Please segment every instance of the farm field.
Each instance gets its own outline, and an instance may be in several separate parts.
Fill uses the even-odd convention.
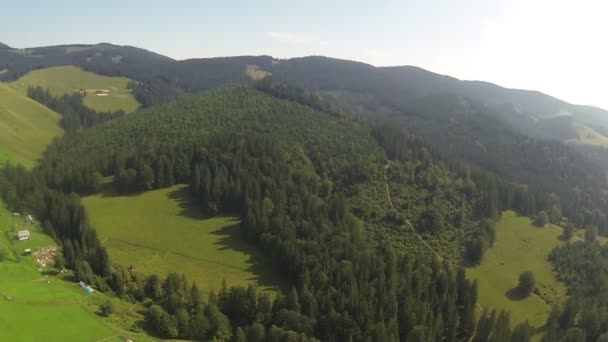
[[[53,138],[62,135],[63,131],[59,125],[60,115],[9,87],[5,83],[0,83],[0,133],[0,164],[9,161],[13,163],[20,163],[28,167],[32,166]]]
[[[546,258],[553,248],[561,243],[559,237],[562,231],[560,227],[549,225],[543,228],[534,227],[529,218],[518,216],[513,211],[505,211],[497,225],[496,234],[496,240],[493,247],[489,248],[484,255],[481,265],[467,269],[467,276],[472,279],[476,279],[478,283],[478,302],[483,308],[496,309],[504,309],[511,312],[511,321],[513,325],[526,321],[536,327],[540,327],[545,323],[552,305],[563,301],[566,296],[566,288],[564,284],[556,280],[550,263]],[[524,271],[532,271],[536,279],[538,293],[534,293],[526,298],[520,298],[513,289],[517,286],[519,274]]]
[[[265,289],[272,289],[280,283],[267,266],[267,261],[256,249],[241,238],[238,229],[239,222],[236,218],[228,216],[205,218],[190,199],[186,185],[178,185],[170,188],[146,192],[142,194],[131,196],[117,196],[111,193],[101,194],[84,198],[83,202],[102,242],[107,248],[113,262],[126,266],[133,266],[137,272],[148,274],[153,273],[165,275],[171,272],[184,273],[199,286],[204,293],[219,289],[224,278],[229,285],[256,284]]]
[[[74,66],[61,66],[59,67],[53,67],[32,71],[28,73],[15,82],[11,83],[12,87],[24,94],[26,94],[28,86],[39,86],[50,89],[51,93],[56,96],[73,93],[83,89],[89,90],[89,94],[85,95],[84,104],[91,108],[101,112],[108,111],[115,111],[121,109],[128,113],[137,110],[139,104],[127,87],[129,79],[124,77],[111,77],[103,76],[88,72]],[[92,91],[101,89],[108,90],[108,96],[98,96]]]
[[[18,241],[13,238],[15,230],[24,228],[23,218],[12,217],[0,201],[0,248],[9,251],[7,260],[0,262],[0,330],[0,341],[39,341],[43,340],[62,341],[96,341],[107,338],[107,341],[120,341],[118,332],[108,326],[98,317],[93,314],[87,302],[95,297],[105,297],[97,292],[91,297],[86,297],[86,294],[73,283],[67,282],[51,275],[45,275],[39,271],[33,255],[25,256],[20,254],[24,248],[31,248],[34,252],[36,248],[53,244],[50,238],[40,232],[34,227],[28,227],[32,235],[29,241]]]

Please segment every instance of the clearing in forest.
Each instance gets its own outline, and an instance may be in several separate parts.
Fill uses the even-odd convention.
[[[20,163],[28,167],[33,165],[53,138],[61,135],[63,131],[59,125],[60,115],[11,88],[4,83],[0,83],[0,133],[0,164],[9,161],[13,163]]]
[[[141,194],[129,196],[119,196],[108,192],[84,198],[83,202],[103,244],[107,248],[113,262],[128,267],[132,266],[138,273],[166,275],[171,272],[185,273],[190,281],[195,281],[201,290],[206,293],[211,290],[219,290],[224,278],[229,286],[236,285],[256,284],[267,289],[275,287],[279,282],[268,266],[268,260],[254,247],[242,238],[239,229],[239,220],[231,216],[204,217],[190,196],[186,185],[177,185],[169,188],[145,192]]]
[[[99,112],[115,111],[121,109],[128,113],[137,110],[139,104],[133,95],[131,90],[126,88],[130,79],[123,77],[111,77],[98,75],[94,73],[88,72],[74,66],[60,66],[31,71],[15,82],[11,83],[12,87],[26,94],[28,86],[40,86],[44,88],[48,88],[54,96],[58,96],[86,90],[86,94],[84,100],[85,105]]]
[[[553,304],[562,302],[566,296],[566,288],[564,284],[557,281],[551,265],[547,258],[552,249],[562,243],[559,238],[563,230],[559,226],[549,225],[543,228],[535,227],[529,218],[519,216],[511,211],[505,211],[497,225],[496,230],[496,240],[494,246],[488,249],[484,255],[481,265],[467,269],[467,274],[469,278],[478,280],[478,302],[484,308],[501,310],[505,309],[511,313],[511,321],[513,325],[526,321],[536,327],[544,325]],[[520,273],[526,271],[531,271],[535,277],[538,291],[525,298],[521,298],[516,290]]]

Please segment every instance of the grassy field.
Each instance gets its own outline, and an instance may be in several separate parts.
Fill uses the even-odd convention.
[[[0,164],[6,161],[20,163],[26,166],[31,166],[44,150],[46,146],[53,138],[62,134],[62,130],[59,126],[60,116],[56,113],[30,99],[1,82],[0,84]]]
[[[125,335],[118,330],[111,328],[92,312],[98,307],[87,302],[105,297],[98,292],[89,297],[73,283],[67,282],[56,277],[39,271],[33,256],[21,255],[24,248],[37,249],[54,243],[34,227],[28,227],[32,234],[30,241],[18,241],[14,239],[14,231],[25,227],[22,218],[11,217],[0,201],[0,248],[10,251],[7,260],[0,263],[0,341],[38,341],[42,340],[63,341],[95,341],[110,338],[106,341],[122,341],[116,336]]]
[[[229,216],[205,218],[190,200],[188,190],[183,184],[169,188],[147,192],[134,196],[116,196],[110,193],[87,197],[83,201],[103,243],[107,247],[113,262],[126,266],[133,266],[137,271],[145,274],[154,273],[164,275],[170,272],[185,273],[190,280],[195,280],[202,291],[206,293],[212,289],[218,290],[224,278],[229,285],[241,285],[252,283],[268,289],[278,285],[277,280],[269,269],[266,261],[257,250],[243,240],[239,235],[237,219]]]
[[[49,88],[54,95],[70,94],[79,91],[80,89],[95,90],[105,89],[109,91],[108,96],[96,96],[93,92],[86,95],[84,102],[87,106],[98,111],[113,111],[122,109],[126,112],[133,112],[139,107],[139,103],[135,99],[130,90],[126,88],[130,79],[122,77],[112,77],[102,76],[89,72],[84,71],[74,66],[62,66],[42,69],[29,72],[18,80],[10,85],[24,94],[26,93],[28,86],[41,86],[45,88]]]
[[[478,303],[485,308],[505,309],[511,312],[511,320],[514,325],[527,320],[535,327],[541,327],[545,322],[551,307],[554,303],[562,301],[566,295],[566,286],[556,280],[550,263],[547,257],[552,248],[560,244],[559,237],[562,231],[558,226],[548,226],[544,228],[538,228],[532,225],[529,218],[517,216],[514,212],[506,211],[497,225],[497,234],[494,246],[486,251],[481,265],[467,269],[467,275],[472,279],[478,279]],[[526,298],[521,298],[514,289],[517,285],[519,274],[524,271],[532,271],[536,279],[538,293],[533,294]]]

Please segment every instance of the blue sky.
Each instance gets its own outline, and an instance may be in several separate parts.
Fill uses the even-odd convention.
[[[25,1],[3,0],[0,9],[0,41],[15,47],[25,47],[71,43],[88,43],[107,42],[132,45],[155,51],[177,59],[250,54],[266,54],[281,58],[309,55],[323,55],[361,61],[376,65],[414,65],[463,79],[483,80],[509,87],[539,90],[574,103],[591,104],[608,108],[608,49],[605,36],[608,31],[608,24],[602,17],[608,10],[604,0],[513,0],[337,1],[270,1],[207,1],[203,0],[145,1]]]

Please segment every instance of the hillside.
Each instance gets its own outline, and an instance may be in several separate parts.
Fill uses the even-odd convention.
[[[105,43],[91,45],[80,44],[18,49],[7,48],[0,49],[0,63],[8,71],[0,76],[1,81],[14,81],[30,71],[42,68],[67,65],[76,65],[86,69],[89,66],[93,66],[99,70],[136,70],[140,72],[148,72],[154,68],[165,66],[173,61],[172,59],[146,50],[128,46],[121,46]]]
[[[407,107],[407,103],[418,98],[446,94],[476,102],[488,108],[486,114],[498,118],[517,132],[534,138],[585,143],[580,129],[575,129],[574,124],[585,126],[586,131],[593,130],[603,136],[608,136],[608,116],[606,111],[598,108],[574,105],[536,91],[503,88],[492,83],[476,81],[463,81],[411,66],[389,67],[376,67],[358,62],[316,56],[279,60],[266,56],[245,56],[214,58],[201,58],[179,61],[142,49],[104,43],[95,45],[68,45],[23,49],[0,49],[0,65],[6,65],[0,79],[14,80],[33,69],[62,65],[75,65],[98,74],[109,76],[124,76],[150,84],[145,93],[154,92],[154,96],[140,94],[139,101],[145,105],[156,101],[153,97],[172,99],[174,88],[187,92],[197,92],[214,87],[247,80],[251,77],[251,70],[256,70],[258,75],[272,75],[275,80],[333,96],[339,93],[339,101],[351,97],[345,104],[358,111],[403,114]],[[551,120],[558,116],[568,118],[557,123]],[[555,128],[561,133],[556,135]]]
[[[102,321],[85,310],[86,295],[84,291],[70,283],[55,277],[49,277],[36,270],[41,267],[36,262],[33,255],[23,255],[23,250],[28,247],[35,252],[38,248],[53,245],[53,241],[41,232],[38,227],[26,227],[23,218],[13,218],[4,206],[4,202],[0,201],[0,249],[8,252],[8,260],[0,261],[0,271],[3,275],[0,279],[0,321],[3,327],[0,331],[0,339],[5,340],[34,341],[44,338],[67,340],[83,339],[96,340],[110,337],[117,334],[104,325]],[[32,235],[29,241],[16,241],[14,237],[16,229],[30,228]],[[62,325],[55,324],[59,320],[70,320],[74,325],[69,330]],[[53,273],[52,268],[44,271]]]
[[[517,131],[535,138],[564,140],[576,138],[576,133],[568,121],[560,125],[561,130],[570,132],[567,137],[554,136],[554,132],[545,126],[545,120],[550,120],[557,116],[568,116],[574,123],[590,125],[603,133],[608,125],[608,112],[597,108],[573,105],[536,91],[503,88],[492,83],[476,81],[463,81],[452,77],[436,74],[420,68],[410,66],[377,68],[367,64],[350,61],[315,56],[287,60],[274,64],[271,71],[276,79],[308,89],[324,92],[338,91],[363,95],[362,99],[369,98],[364,104],[366,110],[376,111],[376,106],[386,106],[390,111],[402,112],[408,102],[421,97],[445,94],[474,101],[486,106],[489,110],[485,114],[494,116],[511,126]]]
[[[553,132],[545,127],[545,121],[557,116],[567,116],[580,125],[584,125],[604,135],[608,133],[607,111],[598,108],[574,105],[536,91],[503,88],[492,83],[476,81],[463,81],[411,66],[387,67],[376,67],[363,63],[316,56],[279,60],[266,56],[245,56],[214,58],[202,58],[179,61],[139,48],[102,43],[94,45],[66,45],[21,49],[12,49],[6,46],[0,50],[0,63],[7,71],[0,76],[5,80],[14,80],[31,70],[62,65],[74,65],[99,74],[110,76],[124,76],[141,81],[161,81],[191,93],[241,80],[246,80],[253,69],[263,74],[273,74],[274,78],[306,89],[325,92],[338,91],[373,97],[373,101],[365,103],[365,109],[376,111],[378,105],[399,111],[403,104],[415,98],[440,94],[448,94],[473,100],[490,108],[493,114],[519,131],[536,138],[553,139]],[[570,132],[568,136],[556,138],[562,140],[575,139],[576,133],[569,122],[560,125],[561,130]]]
[[[497,225],[495,244],[485,254],[481,265],[467,269],[467,276],[477,280],[479,288],[479,304],[485,308],[506,309],[512,313],[512,323],[517,324],[527,320],[537,328],[545,324],[553,305],[565,303],[566,293],[565,284],[557,281],[556,276],[548,259],[550,253],[553,248],[562,245],[559,238],[561,233],[560,227],[552,226],[541,228],[535,227],[527,217],[518,217],[514,212],[505,212]],[[523,297],[517,293],[517,281],[519,274],[525,271],[531,271],[535,275],[537,283],[537,292],[527,297]]]
[[[62,134],[62,130],[59,126],[60,116],[56,113],[21,94],[4,84],[0,82],[0,132],[0,162],[9,161],[22,164],[31,167],[40,156],[52,139]]]
[[[38,166],[29,172],[6,166],[0,174],[0,193],[13,209],[30,209],[45,222],[45,231],[62,244],[67,265],[97,289],[141,303],[147,331],[160,337],[204,340],[223,339],[241,333],[278,339],[299,334],[301,341],[486,340],[489,335],[498,340],[527,340],[532,331],[524,319],[539,328],[565,294],[562,284],[556,282],[546,259],[550,247],[556,246],[551,263],[571,289],[582,285],[572,282],[569,258],[593,244],[587,235],[608,233],[608,205],[605,173],[597,163],[603,155],[604,129],[597,122],[603,115],[599,109],[571,105],[539,93],[507,89],[481,82],[465,82],[412,67],[378,68],[361,63],[318,57],[278,60],[263,55],[174,61],[137,49],[103,44],[10,51],[15,60],[2,75],[8,78],[34,68],[29,56],[64,63],[66,54],[74,54],[73,64],[102,75],[128,77],[140,82],[132,92],[145,108],[127,116],[119,115],[76,125],[67,135],[51,144]],[[587,228],[585,247],[559,247],[556,228],[532,231],[527,218],[533,216],[574,229],[570,224]],[[508,296],[527,254],[538,279],[537,293],[521,301]],[[280,283],[275,299],[247,284]],[[563,329],[578,324],[567,305],[559,322]],[[40,90],[35,98],[58,106],[64,104]],[[597,272],[592,293],[600,293],[604,274]],[[579,320],[596,338],[592,317]],[[468,272],[478,283],[465,278],[464,264],[480,264]],[[474,315],[477,305],[509,312],[484,311]],[[197,332],[187,328],[211,323],[215,326]],[[215,293],[222,273],[230,280]],[[200,298],[199,290],[210,293],[206,303]],[[592,267],[602,266],[602,257],[595,258]],[[568,303],[580,298],[574,292]],[[82,120],[77,110],[73,119]]]
[[[186,300],[175,303],[174,294],[154,291],[154,283],[166,282],[163,288],[190,287],[190,281],[170,272],[165,280],[137,275],[137,271],[166,273],[177,243],[182,234],[192,241],[191,231],[229,214],[241,220],[235,231],[273,262],[265,264],[288,288],[271,303],[247,308],[257,290],[227,284],[211,302],[236,326],[245,329],[274,306],[283,314],[268,316],[265,322],[324,340],[349,340],[350,330],[325,328],[329,318],[339,325],[353,325],[372,340],[404,340],[417,331],[405,321],[414,320],[432,336],[456,333],[469,337],[474,328],[475,286],[463,276],[461,251],[488,234],[487,217],[497,217],[501,210],[513,208],[528,216],[535,213],[525,204],[544,195],[530,193],[525,188],[458,164],[448,164],[426,144],[391,127],[374,125],[337,113],[314,110],[311,106],[273,97],[249,87],[237,86],[208,92],[150,108],[69,135],[51,145],[39,167],[29,174],[9,168],[0,179],[0,192],[18,195],[10,201],[13,206],[41,203],[39,215],[49,220],[50,230],[66,247],[66,261],[83,277],[105,291],[132,294],[138,300],[156,303],[146,310],[152,332],[165,337],[194,336],[183,330],[164,330],[155,317],[177,317],[177,310],[194,305]],[[176,185],[188,192],[199,213],[176,218],[175,203],[159,200]],[[116,239],[170,252],[162,263],[146,263],[154,255],[136,248],[135,254],[125,255]],[[213,258],[215,245],[200,252],[184,243],[179,253],[194,259]],[[149,214],[159,226],[136,214],[138,207],[154,202],[155,214]],[[237,243],[219,244],[227,263],[239,248]],[[113,177],[111,185],[120,196],[105,197],[103,177]],[[447,321],[448,317],[460,317],[444,327],[433,327],[424,317]],[[378,329],[369,327],[366,312],[385,312],[373,320]],[[413,305],[424,305],[427,315],[411,316]],[[209,274],[193,272],[188,278],[208,282]],[[126,231],[112,217],[117,214],[131,224]],[[444,285],[442,290],[418,285],[417,280]],[[440,302],[462,313],[458,316],[449,316]],[[36,180],[45,180],[33,192],[28,184]],[[286,314],[301,322],[299,326],[284,320]],[[90,196],[82,203],[74,193]],[[135,227],[146,227],[146,233],[138,234]],[[95,234],[89,216],[98,227]],[[406,320],[394,324],[398,316]],[[214,314],[206,308],[203,315]],[[134,213],[124,203],[132,204]],[[80,241],[86,240],[86,251]]]
[[[147,275],[154,274],[165,276],[172,272],[188,274],[191,279],[196,282],[203,293],[207,294],[211,291],[220,291],[223,280],[233,285],[244,285],[253,284],[265,289],[271,289],[279,284],[277,277],[269,266],[270,261],[265,259],[257,249],[242,238],[238,230],[239,220],[234,217],[206,217],[200,213],[186,186],[178,185],[169,188],[147,192],[137,196],[120,196],[110,189],[101,194],[84,198],[83,203],[91,216],[91,220],[114,262],[125,267],[133,266],[136,272]],[[166,227],[172,227],[168,232]]]
[[[127,76],[142,83],[132,91],[144,108],[172,100],[183,94],[194,93],[236,82],[255,82],[251,78],[251,70],[271,76],[274,83],[295,86],[321,96],[335,108],[374,120],[380,120],[400,127],[409,133],[422,137],[449,159],[466,162],[514,181],[530,185],[535,191],[552,192],[559,195],[565,208],[574,208],[579,200],[574,189],[578,188],[588,195],[583,198],[586,207],[604,211],[606,204],[601,194],[606,185],[603,174],[608,161],[608,154],[601,148],[607,141],[601,121],[604,111],[595,108],[572,105],[538,92],[507,89],[485,82],[462,81],[414,67],[379,68],[362,63],[314,56],[279,61],[268,56],[248,56],[194,59],[178,61],[163,58],[143,50],[103,45],[71,47],[70,53],[89,53],[89,57],[72,63],[96,73],[111,76]],[[583,224],[584,212],[567,212],[569,217],[577,217],[577,224]],[[602,226],[607,219],[603,216],[592,223]],[[49,50],[66,52],[66,47],[56,47]],[[124,55],[130,58],[111,58]],[[572,143],[565,147],[563,142]]]
[[[49,89],[53,96],[60,96],[66,94],[71,94],[85,90],[84,104],[89,107],[99,112],[111,112],[119,110],[123,110],[128,113],[134,111],[139,107],[139,103],[135,99],[130,89],[126,89],[130,80],[124,77],[112,77],[102,76],[89,72],[84,71],[74,66],[60,66],[31,71],[17,80],[11,83],[11,86],[25,95],[27,92],[28,87],[34,87],[39,86],[45,89]],[[102,95],[96,94],[103,91]]]

